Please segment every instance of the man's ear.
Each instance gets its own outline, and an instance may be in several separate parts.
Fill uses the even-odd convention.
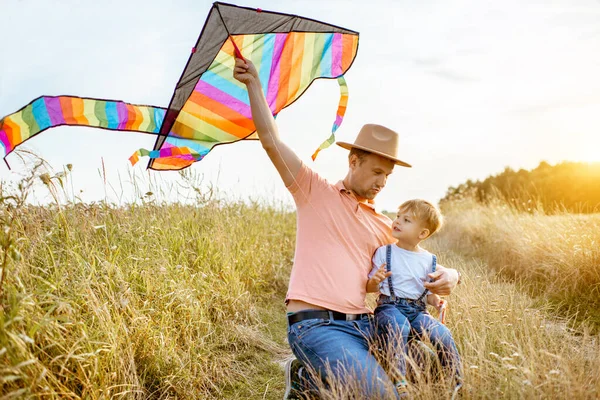
[[[359,159],[355,154],[353,154],[349,156],[349,166],[351,169],[355,168],[358,163]]]
[[[429,229],[424,229],[420,232],[419,237],[420,238],[418,239],[423,240],[430,236],[430,232]]]

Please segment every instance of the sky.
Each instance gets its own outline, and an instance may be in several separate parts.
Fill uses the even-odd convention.
[[[378,208],[391,210],[407,199],[422,198],[437,202],[450,186],[500,173],[505,167],[531,169],[544,160],[553,164],[564,160],[600,162],[600,1],[471,0],[369,1],[355,0],[247,1],[236,4],[305,16],[361,32],[357,59],[346,75],[350,94],[346,116],[336,138],[352,142],[364,123],[380,123],[400,133],[399,158],[413,164],[413,169],[397,168],[376,200]],[[166,107],[210,9],[212,2],[196,0],[155,1],[151,0],[0,0],[0,117],[12,113],[41,95],[71,95],[111,99]],[[155,136],[75,127],[61,127],[45,131],[22,146],[39,154],[57,171],[72,163],[70,189],[84,201],[129,201],[157,187],[180,188],[186,179],[176,172],[145,171],[145,161],[130,169],[127,158],[140,147],[152,148]],[[336,80],[319,80],[294,104],[280,113],[277,122],[282,139],[312,168],[334,184],[347,173],[347,151],[335,146],[321,152],[315,163],[309,159],[314,150],[329,135],[340,95]],[[243,142],[218,147],[186,173],[200,182],[201,188],[215,187],[228,199],[262,199],[292,205],[291,198],[258,142]],[[15,154],[6,157],[13,171],[0,164],[0,179],[12,180],[26,171]],[[172,199],[186,194],[167,188],[162,195]],[[49,196],[41,191],[36,194],[43,203]]]

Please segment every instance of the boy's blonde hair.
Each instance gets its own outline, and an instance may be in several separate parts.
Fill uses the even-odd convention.
[[[404,202],[399,208],[399,211],[411,214],[421,222],[424,226],[424,227],[430,231],[429,237],[439,230],[443,224],[443,217],[439,209],[429,202],[421,199],[415,199]]]

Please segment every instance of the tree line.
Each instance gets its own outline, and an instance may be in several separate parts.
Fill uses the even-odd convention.
[[[516,171],[508,167],[500,174],[490,176],[482,181],[475,181],[469,180],[455,187],[450,187],[440,204],[469,197],[483,203],[500,200],[520,210],[529,212],[540,211],[550,214],[560,211],[583,213],[589,213],[600,212],[600,163],[564,162],[554,165],[542,161],[535,169],[529,170],[521,169]]]

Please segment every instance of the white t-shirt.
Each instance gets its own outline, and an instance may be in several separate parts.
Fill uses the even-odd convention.
[[[425,290],[424,284],[428,279],[427,275],[433,271],[433,254],[425,250],[415,252],[403,249],[392,243],[391,259],[392,283],[396,297],[413,299],[417,299],[422,295]],[[382,246],[375,251],[372,260],[372,269],[368,276],[372,277],[380,266],[386,262],[386,246]],[[380,285],[380,293],[390,296],[389,288],[387,277]]]

